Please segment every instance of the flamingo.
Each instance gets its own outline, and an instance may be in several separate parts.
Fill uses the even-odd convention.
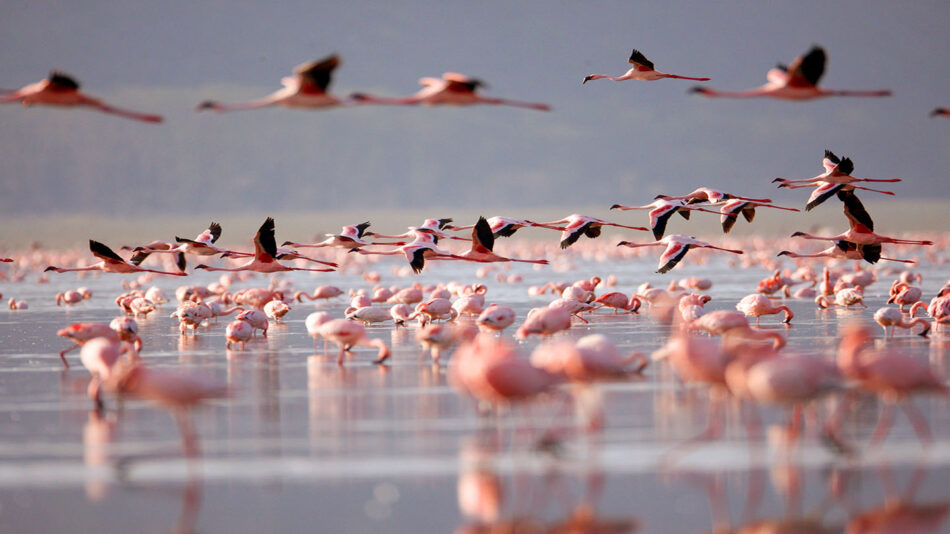
[[[634,66],[624,74],[618,77],[615,77],[607,75],[593,74],[585,76],[582,84],[586,84],[588,81],[606,78],[615,81],[633,80],[648,81],[654,81],[667,78],[678,79],[683,79],[697,81],[709,81],[711,78],[703,77],[689,77],[663,73],[655,70],[653,63],[649,60],[637,49],[633,49],[630,57],[627,61]]]
[[[754,202],[771,203],[773,200],[766,198],[753,198],[740,196],[703,186],[686,195],[680,196],[658,195],[654,198],[666,200],[683,200],[688,204],[692,204],[705,202],[710,203],[718,203],[729,200],[742,200]]]
[[[536,308],[529,311],[524,322],[516,331],[515,337],[519,339],[524,339],[533,334],[537,334],[543,337],[547,337],[557,332],[569,329],[571,325],[571,313],[566,309],[562,307],[546,307]]]
[[[849,288],[843,288],[835,292],[833,300],[826,295],[819,295],[815,298],[815,302],[820,308],[825,309],[832,306],[846,308],[859,305],[867,309],[867,305],[863,303],[863,295],[858,289],[847,287]]]
[[[244,320],[236,319],[227,325],[225,334],[226,340],[226,348],[230,350],[232,344],[240,344],[242,350],[245,348],[246,342],[252,338],[254,334],[254,327],[248,322]]]
[[[128,317],[129,321],[113,321],[113,324],[107,325],[103,323],[75,323],[58,331],[57,336],[65,338],[73,342],[72,346],[60,351],[59,355],[65,367],[70,367],[65,354],[82,346],[91,339],[103,337],[117,341],[123,341],[134,343],[136,350],[140,349],[142,343],[137,334],[139,325],[132,319]]]
[[[494,240],[494,234],[487,220],[483,217],[479,217],[472,231],[472,245],[470,249],[458,255],[460,257],[470,261],[485,262],[515,262],[530,263],[542,265],[547,265],[549,261],[545,259],[531,260],[510,258],[499,255],[493,252]]]
[[[49,77],[42,81],[27,85],[19,89],[0,96],[0,104],[16,102],[21,102],[24,107],[35,105],[41,105],[63,107],[84,107],[130,119],[152,123],[159,123],[164,120],[161,116],[130,111],[114,107],[105,103],[99,99],[86,95],[79,91],[80,85],[76,79],[65,73],[55,70],[50,72]]]
[[[214,243],[219,239],[222,229],[219,223],[212,221],[208,228],[202,232],[192,240],[175,236],[175,243],[160,241],[155,241],[146,245],[132,248],[134,255],[130,258],[130,262],[135,265],[140,265],[151,253],[169,253],[176,254],[176,261],[180,270],[184,271],[185,263],[184,253],[202,256],[212,256],[218,254],[227,254],[228,250],[216,247]]]
[[[683,200],[675,199],[658,198],[652,203],[642,206],[627,206],[619,204],[613,204],[610,209],[618,209],[623,211],[632,210],[649,210],[650,226],[655,239],[661,239],[665,232],[667,224],[673,214],[678,213],[685,219],[689,219],[691,210],[700,209],[693,207],[687,206]]]
[[[90,266],[84,267],[66,268],[51,266],[46,267],[45,272],[53,271],[59,273],[77,271],[91,271],[96,270],[108,273],[117,273],[124,274],[145,272],[175,276],[186,276],[187,274],[183,272],[170,272],[148,269],[134,265],[123,259],[111,249],[107,246],[97,241],[89,239],[89,247],[92,254],[102,260]]]
[[[880,245],[885,243],[892,244],[933,245],[933,241],[925,240],[914,240],[898,239],[879,235],[874,233],[865,225],[854,220],[849,220],[850,224],[850,229],[843,233],[834,236],[826,237],[818,236],[802,232],[795,232],[790,237],[800,237],[813,240],[846,241],[859,245]]]
[[[755,340],[762,340],[769,338],[773,340],[773,349],[778,350],[785,346],[787,342],[784,336],[777,332],[753,329],[749,324],[745,314],[737,311],[717,310],[705,314],[689,323],[688,326],[689,330],[701,330],[713,335],[726,335],[730,337],[737,336],[741,338]]]
[[[337,364],[342,366],[345,354],[349,352],[350,348],[356,345],[370,346],[378,349],[378,355],[374,363],[380,364],[390,357],[390,350],[381,339],[367,339],[365,328],[359,323],[345,319],[333,319],[327,314],[311,314],[307,319],[308,330],[313,329],[315,342],[317,335],[337,344],[339,348]]]
[[[625,246],[630,248],[656,246],[667,246],[660,258],[657,273],[663,274],[671,270],[683,259],[690,248],[709,248],[739,254],[743,254],[744,251],[724,248],[712,245],[689,236],[675,234],[667,236],[657,242],[639,244],[626,241],[619,242],[616,246]]]
[[[395,255],[404,254],[408,261],[414,273],[419,274],[424,268],[426,260],[464,260],[466,258],[438,248],[435,245],[432,238],[424,238],[422,233],[412,242],[392,250],[384,251],[368,251],[361,248],[353,248],[348,251],[366,255]]]
[[[764,207],[799,212],[800,210],[794,208],[790,208],[769,204],[764,202],[739,199],[732,199],[719,204],[712,205],[720,208],[720,212],[716,212],[699,208],[700,211],[705,211],[715,213],[719,213],[722,227],[724,233],[728,233],[733,227],[737,221],[740,214],[749,222],[753,222],[756,208]]]
[[[537,226],[537,224],[531,221],[501,216],[495,216],[487,219],[489,225],[493,235],[496,239],[500,237],[511,237],[519,229],[523,227],[528,227]],[[467,225],[463,226],[450,226],[445,229],[447,229],[455,231],[469,229],[474,227],[474,225]]]
[[[565,249],[572,245],[583,235],[593,239],[600,236],[602,229],[604,225],[643,231],[648,231],[648,228],[629,226],[610,222],[597,218],[579,214],[573,214],[563,219],[546,223],[536,223],[536,226],[561,231],[561,235],[560,248]]]
[[[372,232],[366,232],[367,228],[372,224],[368,221],[366,222],[354,225],[343,226],[340,234],[324,234],[328,238],[318,243],[307,244],[285,241],[281,246],[291,246],[297,248],[311,248],[332,247],[350,249],[365,245],[371,244],[362,238],[376,235]]]
[[[911,306],[920,300],[922,295],[921,289],[895,280],[890,289],[890,297],[887,302],[888,304],[895,303],[900,306],[900,311],[903,312],[905,306]]]
[[[369,104],[398,105],[414,105],[423,104],[428,106],[439,105],[470,105],[477,104],[513,106],[543,111],[547,111],[551,109],[549,105],[545,104],[484,97],[477,93],[478,88],[486,85],[483,81],[461,74],[448,72],[443,74],[441,79],[425,77],[418,81],[424,87],[414,95],[403,98],[383,98],[360,93],[351,94],[351,98],[357,102]]]
[[[834,245],[822,251],[811,254],[804,254],[796,253],[785,250],[778,253],[777,256],[788,256],[794,258],[814,258],[821,257],[851,259],[852,260],[864,260],[873,264],[880,260],[908,263],[917,263],[913,260],[907,260],[882,257],[881,254],[882,249],[881,245],[858,245],[849,241],[840,240],[834,241]]]
[[[840,191],[851,191],[858,189],[890,195],[894,196],[893,192],[874,189],[853,184],[860,182],[892,183],[902,181],[902,179],[877,179],[857,178],[850,175],[854,170],[853,161],[849,158],[840,158],[831,151],[826,149],[822,164],[825,172],[812,178],[791,180],[782,178],[774,178],[772,183],[779,183],[778,188],[794,189],[808,187],[817,187],[812,193],[806,206],[806,211],[809,211]]]
[[[476,324],[480,327],[494,331],[499,332],[512,325],[516,317],[514,310],[510,306],[491,304],[484,309],[476,319]]]
[[[338,55],[334,54],[321,59],[301,64],[293,69],[294,76],[282,78],[283,88],[260,99],[244,102],[228,104],[224,104],[214,101],[204,101],[197,106],[197,111],[208,110],[223,112],[254,109],[273,106],[300,109],[322,109],[336,107],[342,105],[342,101],[326,92],[330,84],[333,71],[338,67],[341,61]]]
[[[170,410],[178,423],[183,439],[183,449],[187,457],[198,456],[197,435],[187,410],[206,399],[225,397],[230,394],[226,385],[170,371],[162,371],[150,369],[140,363],[125,366],[118,365],[103,386],[121,396],[133,396],[154,402]]]
[[[756,326],[759,326],[759,320],[761,315],[769,315],[784,312],[785,316],[782,323],[790,323],[795,314],[785,305],[774,305],[770,299],[766,296],[758,293],[753,293],[742,298],[736,305],[736,309],[742,312],[747,316],[754,316],[756,319]]]
[[[930,431],[924,417],[908,397],[915,393],[935,393],[946,395],[948,391],[947,387],[931,368],[909,355],[891,350],[866,350],[866,346],[874,340],[869,327],[853,325],[844,331],[837,357],[837,365],[844,375],[858,382],[860,387],[880,396],[884,402],[884,407],[871,441],[873,445],[886,438],[892,422],[894,404],[901,404],[919,439],[927,444],[931,441]],[[839,417],[833,417],[828,428],[836,428],[835,421],[840,421]]]
[[[139,356],[131,344],[122,342],[115,338],[105,337],[96,337],[83,344],[80,353],[80,358],[83,365],[91,374],[91,379],[87,389],[87,394],[94,403],[97,412],[101,412],[104,406],[100,396],[102,383],[110,378],[113,369],[123,354],[128,354],[131,361],[137,361]]]
[[[883,307],[874,312],[873,319],[884,329],[885,336],[889,339],[893,337],[894,329],[898,327],[900,328],[911,329],[918,324],[922,325],[922,330],[918,335],[926,338],[931,328],[930,324],[925,318],[915,318],[909,319],[905,318],[899,309],[894,307]]]
[[[258,230],[253,239],[255,250],[254,257],[246,263],[238,267],[230,268],[211,267],[203,264],[197,265],[195,269],[211,271],[227,271],[231,272],[242,271],[252,271],[264,273],[291,271],[332,272],[334,269],[322,269],[289,267],[276,262],[277,250],[275,238],[275,223],[273,218],[268,217]]]
[[[817,86],[824,72],[826,60],[826,54],[822,48],[815,46],[808,53],[793,60],[789,66],[780,64],[767,72],[767,83],[758,88],[742,91],[720,91],[700,86],[694,87],[689,91],[708,97],[748,98],[753,97],[769,97],[795,101],[834,96],[853,97],[875,97],[890,96],[892,91],[886,90],[863,91],[847,90],[827,90]]]

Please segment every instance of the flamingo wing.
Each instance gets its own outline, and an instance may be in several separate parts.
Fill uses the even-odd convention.
[[[667,204],[669,205],[663,205],[650,211],[650,219],[652,232],[656,240],[660,240],[664,235],[668,221],[673,214],[678,211],[677,206]],[[681,210],[685,212],[689,210]]]
[[[494,235],[487,221],[484,217],[479,217],[479,218],[474,227],[472,233],[473,250],[479,250],[479,246],[484,251],[491,252],[493,251]]]
[[[303,92],[314,94],[319,93],[325,93],[332,80],[332,73],[334,69],[338,67],[341,61],[338,55],[334,54],[324,58],[302,64],[294,68],[294,74],[298,77],[301,82],[301,88]]]
[[[841,162],[840,158],[831,151],[826,149],[824,157],[822,161],[822,165],[827,171],[831,171]]]
[[[837,192],[837,196],[844,204],[843,211],[850,222],[855,222],[863,224],[872,231],[874,230],[874,224],[872,218],[856,195],[853,190],[842,189]]]
[[[565,249],[572,245],[583,235],[588,231],[592,223],[591,222],[587,222],[579,226],[575,225],[568,226],[562,234],[562,238],[560,242],[560,248]]]
[[[845,184],[836,184],[828,182],[818,182],[821,184],[812,192],[806,205],[806,211],[809,211],[815,207],[823,203],[824,201],[833,196],[845,186]]]
[[[882,244],[868,244],[866,245],[856,245],[857,250],[865,261],[872,264],[876,263],[880,260],[882,253]]]
[[[664,274],[674,268],[684,257],[690,248],[690,244],[680,243],[675,241],[671,241],[663,253],[660,258],[657,273]]]
[[[277,248],[275,238],[275,223],[273,218],[268,217],[259,229],[254,238],[255,252],[255,260],[263,262],[272,262],[277,255]]]
[[[80,83],[73,77],[63,72],[54,70],[51,71],[47,80],[52,85],[58,90],[80,90]]]
[[[834,171],[837,174],[845,175],[849,176],[854,170],[854,166],[853,161],[849,158],[842,158],[840,162],[835,166]]]
[[[826,61],[826,55],[823,49],[816,46],[811,49],[808,53],[795,59],[788,67],[789,78],[788,85],[800,87],[805,86],[816,86],[823,75]]]
[[[648,70],[655,70],[654,63],[649,60],[637,49],[633,49],[631,55],[628,60],[629,63],[635,65],[640,71],[639,67],[644,67]]]
[[[414,273],[418,274],[422,272],[425,262],[425,255],[426,249],[421,247],[420,248],[408,249],[404,252],[409,260],[410,265]]]
[[[89,247],[92,254],[98,258],[108,263],[119,263],[123,264],[127,262],[110,248],[103,243],[90,239],[89,242]]]
[[[212,222],[207,229],[197,236],[194,241],[206,244],[214,244],[220,236],[222,230],[220,224]]]
[[[352,227],[356,230],[356,235],[358,238],[362,238],[364,234],[367,229],[372,224],[368,221],[364,222]]]
[[[446,88],[448,91],[457,92],[473,93],[480,87],[488,87],[483,81],[461,74],[448,72],[443,74],[442,78],[447,84]]]

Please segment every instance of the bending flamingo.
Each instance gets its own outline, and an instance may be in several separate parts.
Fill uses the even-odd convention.
[[[630,57],[627,61],[634,66],[624,74],[618,77],[614,77],[609,75],[593,74],[585,76],[582,84],[586,84],[588,81],[606,78],[615,81],[633,80],[648,81],[654,81],[666,78],[691,80],[696,81],[707,81],[711,79],[707,77],[689,77],[663,73],[656,70],[653,63],[649,60],[637,49],[633,49]]]
[[[371,104],[394,105],[471,105],[478,104],[511,106],[546,111],[550,111],[550,106],[545,104],[484,97],[477,93],[478,88],[487,85],[482,81],[462,74],[452,73],[444,73],[442,78],[420,78],[419,83],[424,87],[412,96],[401,98],[383,98],[360,93],[351,94],[352,99],[358,102]]]
[[[822,48],[815,46],[808,53],[793,60],[789,66],[779,64],[767,73],[767,83],[757,88],[744,91],[720,91],[700,86],[693,87],[690,91],[708,97],[746,98],[753,97],[769,97],[790,100],[808,100],[832,96],[861,97],[875,97],[890,96],[892,91],[886,90],[863,91],[847,90],[827,90],[817,86],[824,72],[826,61],[826,54]]]
[[[47,79],[28,85],[9,93],[0,95],[0,104],[5,103],[21,102],[26,107],[37,105],[64,107],[85,107],[98,111],[144,122],[159,123],[163,121],[162,116],[136,112],[117,108],[107,104],[96,98],[84,94],[79,91],[80,85],[76,79],[65,73],[53,70]]]
[[[291,271],[331,272],[335,269],[323,269],[288,267],[279,263],[276,259],[278,255],[275,238],[275,224],[273,218],[268,217],[255,235],[253,240],[255,248],[254,258],[239,267],[229,268],[212,267],[202,264],[194,268],[212,271],[252,271],[264,273]]]
[[[341,62],[340,57],[334,54],[321,59],[299,65],[293,69],[294,76],[282,78],[283,88],[265,97],[255,100],[240,103],[224,104],[214,101],[204,101],[198,105],[197,110],[210,110],[221,112],[254,109],[273,106],[302,109],[321,109],[339,106],[342,102],[337,98],[327,93],[331,80],[333,71],[338,67]]]
[[[123,274],[145,272],[175,276],[186,276],[185,272],[168,272],[143,268],[132,264],[122,258],[107,246],[102,243],[89,239],[89,247],[92,254],[102,261],[90,266],[84,267],[65,268],[52,266],[48,266],[43,272],[53,271],[59,273],[75,271],[88,271],[97,270],[108,273],[119,273]]]
[[[645,243],[639,244],[626,241],[619,242],[616,246],[625,246],[630,248],[656,246],[667,246],[660,258],[657,272],[662,274],[668,272],[674,267],[683,259],[690,248],[709,248],[743,255],[743,251],[718,247],[686,235],[670,235],[658,241],[651,243]]]

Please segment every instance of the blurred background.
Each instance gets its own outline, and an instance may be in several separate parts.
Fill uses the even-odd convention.
[[[87,92],[119,106],[165,115],[165,123],[155,126],[82,110],[0,106],[0,247],[38,240],[55,245],[79,243],[95,229],[100,240],[167,237],[164,233],[196,234],[213,218],[225,225],[224,239],[246,240],[266,214],[278,217],[278,238],[300,239],[347,224],[388,216],[401,227],[421,216],[561,216],[578,211],[628,222],[645,222],[645,214],[609,214],[611,203],[646,204],[658,193],[683,194],[702,184],[802,208],[808,191],[775,191],[771,179],[815,177],[825,148],[855,159],[855,177],[904,179],[890,187],[898,196],[862,195],[874,215],[887,218],[878,231],[948,228],[941,200],[949,195],[950,121],[927,117],[933,107],[950,105],[948,2],[834,2],[595,2],[293,2],[269,3],[214,0],[198,3],[110,2],[2,2],[0,87],[14,88],[42,79],[52,67],[76,76]],[[344,59],[329,90],[340,97],[356,91],[399,97],[417,91],[417,79],[454,70],[487,81],[485,95],[549,103],[551,112],[485,106],[465,108],[361,107],[320,111],[265,109],[221,115],[193,110],[201,100],[237,101],[272,93],[295,65],[336,52]],[[759,86],[774,63],[787,63],[814,44],[825,47],[829,62],[821,85],[834,89],[892,89],[890,99],[837,98],[803,103],[769,100],[714,100],[686,94],[695,82],[679,80],[580,83],[588,73],[623,74],[631,48],[638,48],[663,72],[712,78],[709,87],[732,90]],[[839,208],[827,202],[815,215],[760,213],[763,233],[826,222],[844,228]],[[700,235],[708,225],[695,224],[684,229]]]

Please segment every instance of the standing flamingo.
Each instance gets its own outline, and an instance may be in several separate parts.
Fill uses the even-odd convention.
[[[686,235],[669,235],[656,242],[639,244],[626,241],[619,242],[616,246],[625,246],[630,248],[656,246],[666,246],[665,250],[661,256],[659,262],[657,272],[663,274],[671,270],[683,259],[690,248],[709,248],[743,255],[743,251],[718,247]]]
[[[923,327],[919,335],[926,338],[931,328],[930,324],[925,318],[914,318],[906,319],[899,309],[894,307],[883,307],[874,312],[873,319],[884,329],[885,335],[888,339],[893,338],[895,328],[901,328],[910,329],[919,324]]]
[[[785,305],[776,305],[766,296],[759,293],[753,293],[742,298],[736,305],[736,309],[742,312],[747,316],[754,316],[756,320],[756,326],[759,326],[759,320],[761,315],[769,315],[784,312],[785,316],[782,323],[790,323],[795,314]]]
[[[79,91],[80,85],[74,78],[67,74],[53,70],[47,79],[26,86],[6,94],[0,95],[0,104],[4,103],[21,102],[24,107],[35,105],[41,105],[63,107],[86,107],[98,111],[144,122],[159,123],[163,121],[162,117],[158,115],[139,113],[118,108],[108,105],[96,98],[84,94]]]
[[[96,270],[108,273],[117,273],[124,274],[146,272],[176,276],[186,276],[185,272],[167,272],[143,268],[132,264],[122,258],[107,246],[99,242],[89,239],[89,247],[92,254],[102,260],[90,266],[84,267],[65,268],[52,266],[47,266],[44,272],[53,271],[59,273],[77,271],[91,271]]]
[[[628,62],[634,66],[624,74],[618,77],[614,77],[609,75],[593,74],[585,76],[582,84],[586,84],[588,81],[606,78],[615,81],[633,80],[648,81],[654,81],[667,78],[678,79],[683,79],[697,81],[710,81],[709,77],[689,77],[663,73],[655,70],[653,63],[649,60],[637,49],[633,49]]]
[[[334,269],[323,269],[288,267],[277,262],[276,257],[278,253],[275,238],[275,223],[273,218],[268,217],[253,238],[255,249],[254,257],[246,263],[240,266],[232,268],[226,268],[210,267],[204,264],[198,265],[194,268],[210,271],[252,271],[266,273],[292,271],[332,272]]]
[[[692,87],[691,92],[710,97],[746,98],[753,97],[769,97],[787,100],[808,100],[832,96],[857,97],[875,97],[890,96],[892,91],[886,90],[863,91],[847,90],[829,90],[818,87],[818,83],[824,72],[826,61],[826,54],[822,48],[815,46],[808,53],[793,60],[789,66],[780,64],[767,72],[767,83],[758,88],[744,91],[720,91],[700,86]]]
[[[259,99],[240,103],[224,104],[214,101],[204,101],[198,105],[197,111],[210,110],[221,112],[254,109],[273,106],[302,109],[322,109],[334,107],[341,105],[341,100],[327,93],[333,72],[341,62],[339,56],[334,54],[318,60],[309,62],[299,65],[293,69],[294,76],[282,78],[283,88],[269,95]]]
[[[412,96],[401,98],[383,98],[360,93],[351,94],[352,99],[358,102],[370,104],[395,105],[414,105],[423,104],[428,106],[439,105],[469,105],[478,104],[511,106],[546,111],[550,111],[550,106],[545,104],[484,97],[477,93],[478,88],[486,85],[483,81],[460,74],[447,72],[443,74],[442,78],[420,78],[419,83],[424,87]]]

